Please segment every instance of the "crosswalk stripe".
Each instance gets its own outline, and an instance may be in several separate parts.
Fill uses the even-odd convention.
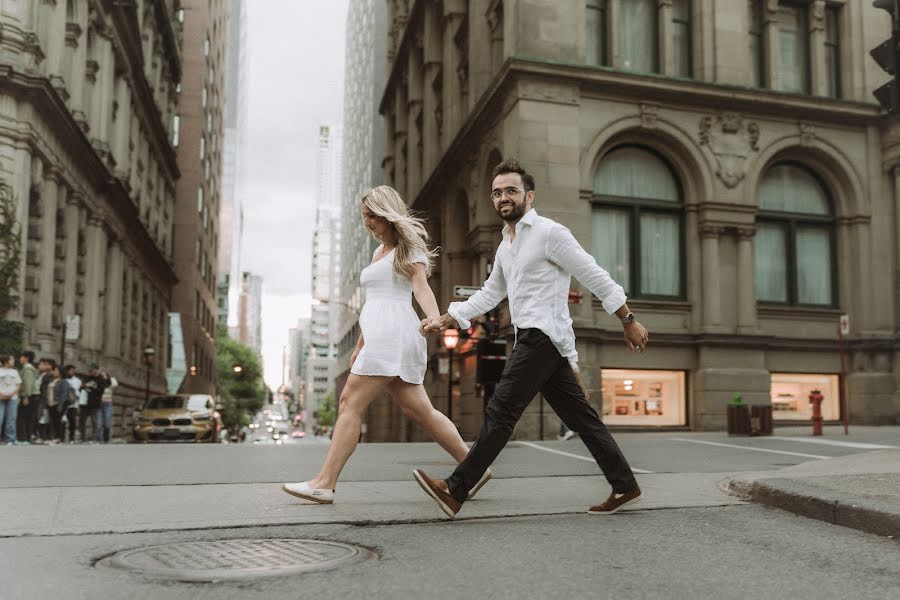
[[[667,438],[675,441],[688,442],[692,443],[709,445],[723,447],[733,448],[750,451],[764,452],[788,455],[819,459],[826,459],[831,457],[826,456],[809,454],[769,449],[732,444],[728,444],[708,441],[682,438]]]
[[[593,458],[548,448],[531,442],[523,441],[519,441],[516,443],[536,449],[577,459],[588,461],[596,464],[596,462]],[[648,474],[654,473],[652,471],[631,467],[633,473]]]

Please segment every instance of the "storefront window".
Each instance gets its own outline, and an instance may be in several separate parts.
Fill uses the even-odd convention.
[[[771,373],[771,398],[773,409],[773,420],[795,420],[810,421],[812,417],[812,410],[808,398],[811,390],[819,390],[824,398],[821,406],[823,419],[827,421],[831,421],[840,419],[839,398],[839,379],[837,375],[819,374],[799,374]]]
[[[602,404],[603,420],[608,425],[685,425],[685,396],[684,373],[680,371],[659,371],[603,369],[601,373]]]

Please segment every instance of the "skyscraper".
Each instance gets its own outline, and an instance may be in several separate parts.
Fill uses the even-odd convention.
[[[203,0],[182,0],[185,33],[183,51],[185,73],[179,98],[179,136],[178,159],[182,174],[176,185],[175,234],[175,266],[179,281],[173,295],[173,311],[180,313],[188,374],[182,385],[182,391],[196,393],[214,393],[215,357],[214,335],[217,321],[219,217],[222,200],[222,158],[223,118],[229,3]]]
[[[358,321],[363,299],[359,281],[360,273],[370,262],[377,243],[360,222],[360,198],[365,191],[383,182],[382,161],[384,142],[383,118],[378,111],[378,102],[386,82],[387,24],[386,3],[380,0],[360,0],[349,4],[346,31],[343,129],[343,158],[341,212],[340,274],[337,284],[342,303],[334,307],[338,314],[336,335],[338,350],[336,369],[336,393],[339,394],[349,373],[349,359],[360,333]]]

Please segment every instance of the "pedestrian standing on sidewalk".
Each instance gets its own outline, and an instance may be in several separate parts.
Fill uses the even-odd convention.
[[[386,390],[398,404],[403,413],[430,434],[435,441],[459,462],[466,456],[468,449],[455,426],[447,417],[434,408],[422,384],[426,368],[426,341],[421,333],[418,317],[412,305],[413,295],[426,315],[436,319],[440,315],[434,295],[427,282],[435,252],[426,246],[428,235],[421,220],[411,215],[399,194],[390,186],[379,186],[365,193],[361,202],[364,225],[381,244],[375,251],[370,265],[363,270],[360,279],[366,297],[359,321],[362,332],[350,360],[350,373],[338,403],[338,417],[333,430],[331,445],[318,475],[309,481],[283,484],[282,489],[292,495],[323,504],[332,504],[336,484],[341,471],[355,449],[360,438],[361,420],[372,400]],[[490,478],[490,471],[484,471],[481,478],[470,487],[472,495]]]
[[[62,377],[61,368],[51,358],[50,369],[48,373],[47,398],[47,405],[49,416],[49,437],[50,443],[58,443],[64,441],[65,431],[63,424],[64,413],[68,399],[69,383]]]
[[[12,445],[17,443],[16,430],[19,397],[22,381],[18,371],[14,368],[15,360],[14,356],[6,354],[0,354],[0,425],[5,421],[4,438],[6,445]]]
[[[95,423],[97,427],[96,436],[96,441],[102,443],[109,443],[112,425],[113,403],[113,393],[119,384],[115,377],[111,377],[108,373],[101,371],[99,375],[103,384],[103,389],[100,407],[96,412]]]
[[[75,443],[75,427],[82,418],[79,413],[84,411],[79,411],[78,400],[81,390],[81,378],[75,374],[75,365],[66,365],[65,371],[66,375],[66,380],[69,384],[69,391],[67,396],[66,407],[64,413],[69,426],[69,444]],[[84,427],[82,423],[81,430],[81,441],[84,442]]]
[[[414,470],[414,478],[451,519],[459,512],[469,492],[505,446],[525,408],[540,390],[563,422],[580,436],[611,485],[612,491],[606,501],[587,510],[592,514],[611,514],[640,498],[641,491],[623,454],[594,409],[587,401],[570,364],[577,361],[575,339],[568,307],[568,295],[572,275],[599,297],[608,313],[615,313],[623,323],[625,344],[633,351],[642,352],[648,340],[648,333],[627,308],[625,292],[578,242],[567,228],[538,214],[532,207],[535,197],[535,180],[514,160],[506,160],[494,169],[490,198],[499,216],[506,222],[490,275],[481,289],[464,303],[452,302],[446,315],[423,320],[422,327],[427,332],[440,332],[452,327],[469,328],[471,319],[492,309],[507,296],[516,341],[501,378],[488,406],[478,438],[467,456],[446,481],[430,479],[421,469]]]
[[[38,415],[36,414],[40,409],[40,399],[38,383],[39,373],[33,363],[34,359],[34,353],[30,351],[24,351],[18,359],[21,366],[20,373],[22,384],[19,395],[20,399],[17,426],[18,440],[25,444],[30,444],[33,436]]]
[[[39,405],[36,410],[37,413],[36,430],[39,442],[48,442],[54,439],[55,435],[55,431],[52,417],[54,412],[50,409],[50,402],[52,395],[49,391],[49,386],[53,379],[52,370],[55,365],[55,360],[48,358],[41,358],[38,362],[39,377],[37,382],[40,396]]]

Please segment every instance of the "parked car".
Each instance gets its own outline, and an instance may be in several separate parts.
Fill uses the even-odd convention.
[[[133,430],[133,438],[135,442],[218,442],[222,424],[213,396],[204,394],[175,394],[171,395],[151,397],[141,411],[136,414]]]

